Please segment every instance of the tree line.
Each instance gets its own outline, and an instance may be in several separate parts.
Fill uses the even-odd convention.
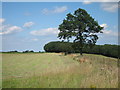
[[[4,53],[44,53],[44,51],[34,52],[36,51],[31,50],[27,50],[20,52],[16,50],[13,50],[14,51],[1,52]]]
[[[120,46],[120,45],[116,45],[107,44],[103,45],[96,45],[93,47],[88,47],[87,44],[84,48],[83,46],[83,52],[82,50],[83,53],[92,54],[98,54],[107,56],[117,58],[119,58],[120,56],[118,53]],[[55,42],[50,42],[46,44],[45,43],[44,50],[47,52],[53,52],[57,53],[64,52],[65,54],[74,53],[80,53],[79,48],[78,50],[74,43],[70,42],[63,42],[57,41]]]

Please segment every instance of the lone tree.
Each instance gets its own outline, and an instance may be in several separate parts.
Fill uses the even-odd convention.
[[[68,42],[70,38],[74,37],[73,44],[74,42],[74,47],[79,50],[81,55],[82,55],[82,51],[83,47],[87,46],[86,45],[91,47],[91,46],[95,45],[96,41],[97,43],[98,38],[97,33],[102,33],[102,31],[100,31],[104,28],[100,26],[97,21],[93,20],[95,19],[91,17],[90,14],[86,13],[88,12],[83,9],[80,9],[80,8],[73,13],[75,14],[68,13],[66,19],[63,20],[62,24],[60,24],[58,29],[61,31],[59,33],[58,36],[59,39],[68,40]]]

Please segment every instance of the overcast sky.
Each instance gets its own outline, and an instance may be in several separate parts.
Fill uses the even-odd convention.
[[[79,8],[85,9],[97,22],[98,20],[99,25],[104,26],[104,30],[103,31],[104,33],[99,35],[99,39],[97,43],[98,44],[117,44],[118,42],[117,37],[118,39],[118,4],[116,3],[108,3],[96,2],[98,3],[92,2],[46,2],[15,2],[17,3],[11,2],[2,2],[2,16],[0,19],[0,24],[1,22],[2,26],[0,26],[0,39],[2,36],[2,49],[4,50],[0,50],[1,51],[6,51],[15,50],[22,51],[26,50],[43,51],[43,46],[47,43],[51,41],[56,41],[60,40],[57,37],[58,31],[58,27],[62,22],[63,19],[65,19],[67,13],[72,13]]]

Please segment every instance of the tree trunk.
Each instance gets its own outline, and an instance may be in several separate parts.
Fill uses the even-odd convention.
[[[68,53],[66,52],[64,53],[65,57]]]
[[[80,50],[80,55],[83,56],[82,51],[82,47]]]
[[[82,48],[83,46],[82,45],[83,41],[82,43],[83,38],[82,37],[82,33],[80,31],[81,31],[79,27],[79,34],[80,40],[79,39],[80,47],[80,51],[79,49],[81,57],[82,55]]]

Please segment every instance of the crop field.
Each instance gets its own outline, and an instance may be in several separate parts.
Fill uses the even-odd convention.
[[[88,54],[83,54],[83,56],[81,56],[78,54],[70,54],[66,55],[66,56],[61,53],[3,53],[2,56],[2,88],[117,88],[118,86],[118,72],[117,59],[104,56],[100,55]]]

